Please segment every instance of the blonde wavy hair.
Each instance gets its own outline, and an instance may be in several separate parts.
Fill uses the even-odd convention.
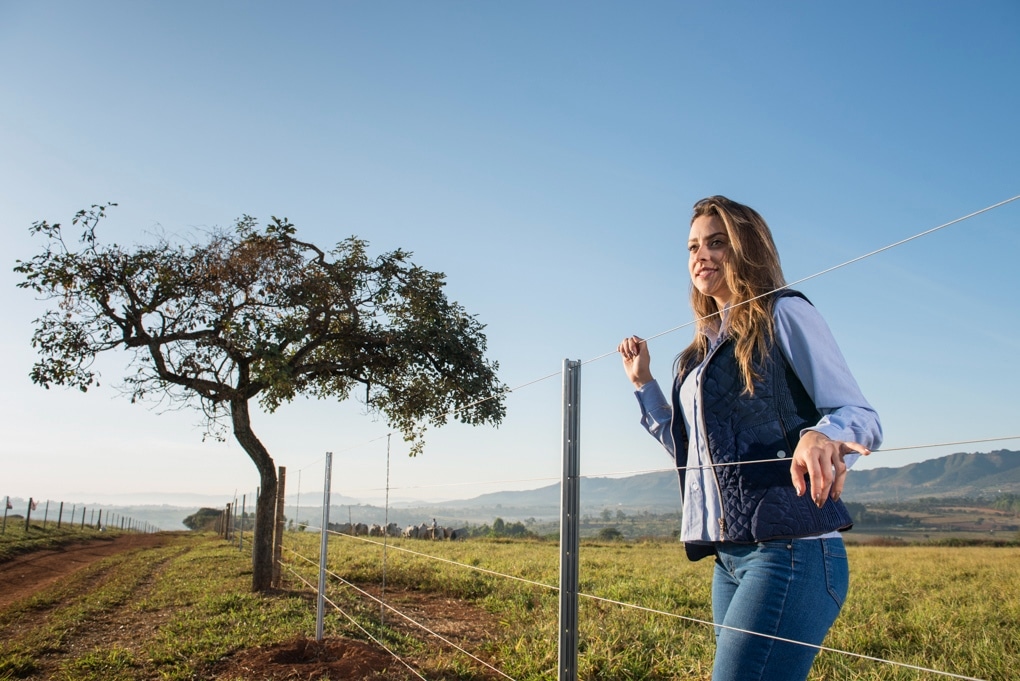
[[[726,319],[727,332],[735,344],[735,354],[745,385],[745,393],[754,394],[753,381],[759,377],[755,370],[755,361],[767,355],[774,341],[773,296],[763,295],[786,286],[780,260],[770,229],[760,214],[750,207],[718,195],[705,198],[694,204],[691,222],[702,216],[715,216],[724,224],[729,243],[725,258],[725,278],[731,297]],[[706,329],[718,330],[721,323],[721,311],[712,297],[702,293],[692,284],[690,290],[691,306],[696,319],[696,333],[693,341],[676,359],[676,372],[682,372],[694,362],[700,363],[708,353],[708,340],[704,333]]]

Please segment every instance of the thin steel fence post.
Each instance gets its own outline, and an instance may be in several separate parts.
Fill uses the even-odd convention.
[[[323,627],[325,603],[325,595],[327,560],[329,516],[329,509],[331,497],[331,479],[332,453],[327,451],[326,455],[321,529],[317,602],[316,621],[316,641],[321,643],[323,639]]]
[[[239,551],[243,551],[243,546],[244,528],[246,512],[246,494],[242,495],[241,516],[239,536]]]
[[[580,394],[580,361],[563,360],[563,467],[561,483],[560,556],[559,645],[559,681],[577,681],[578,635],[579,533],[579,450],[580,416],[579,402]]]

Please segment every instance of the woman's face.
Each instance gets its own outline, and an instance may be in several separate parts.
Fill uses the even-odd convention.
[[[716,215],[696,217],[692,224],[688,244],[689,254],[689,269],[693,284],[700,292],[715,299],[717,305],[721,310],[730,301],[732,294],[726,282],[726,262],[729,252],[729,241],[724,224]]]

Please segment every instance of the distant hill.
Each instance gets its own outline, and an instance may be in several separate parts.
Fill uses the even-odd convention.
[[[848,475],[843,497],[848,500],[863,503],[906,501],[923,497],[995,497],[1002,493],[1020,493],[1020,451],[999,450],[988,453],[960,453],[895,468],[881,468],[863,471],[851,470]],[[581,478],[581,513],[598,513],[603,509],[622,510],[629,514],[637,512],[664,513],[678,511],[680,505],[677,476],[672,470],[621,478]],[[486,510],[505,519],[557,516],[560,502],[559,483],[532,490],[494,492],[469,499],[430,505],[450,511],[457,509],[471,510],[474,516]]]
[[[1020,493],[1020,451],[998,450],[988,453],[958,453],[935,459],[910,464],[896,468],[880,468],[862,471],[850,470],[844,490],[844,498],[861,503],[906,501],[923,497],[984,497],[993,498],[1003,493]]]
[[[677,474],[671,470],[620,478],[582,478],[580,482],[580,496],[582,508],[596,507],[600,510],[605,507],[614,508],[622,504],[633,510],[647,510],[651,512],[667,512],[679,509],[679,490]],[[560,503],[560,484],[555,484],[533,490],[493,492],[466,500],[448,502],[443,505],[454,505],[464,508],[519,507],[548,508],[557,513]]]
[[[1020,451],[998,450],[988,453],[960,453],[904,466],[850,471],[847,478],[843,499],[858,503],[905,502],[924,497],[964,497],[993,499],[1003,493],[1020,494]],[[533,519],[540,521],[559,518],[560,486],[556,483],[538,489],[494,492],[467,499],[432,503],[426,501],[393,503],[388,510],[381,505],[333,494],[331,516],[335,519],[382,523],[386,520],[404,525],[438,518],[441,524],[489,523],[497,517],[510,521]],[[581,514],[595,516],[607,509],[613,512],[621,511],[630,516],[641,513],[662,514],[679,512],[680,508],[677,476],[672,470],[620,478],[581,478]],[[171,530],[183,529],[182,520],[202,506],[221,508],[230,499],[198,497],[180,501],[180,505],[132,503],[134,499],[126,499],[121,503],[87,504],[90,523],[92,512],[102,508],[105,515],[110,512]],[[316,524],[321,518],[321,510],[315,502],[318,493],[310,493],[299,498],[288,495],[287,516]],[[75,522],[81,523],[82,503],[65,507],[65,521],[70,521],[71,508],[76,510]],[[12,513],[21,512],[28,500],[14,498]],[[54,503],[48,510],[49,521],[55,522],[57,509]],[[33,513],[33,520],[43,520],[43,506]],[[249,499],[247,512],[254,510]]]

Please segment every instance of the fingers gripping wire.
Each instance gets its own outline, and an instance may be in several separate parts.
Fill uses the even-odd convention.
[[[774,458],[734,462],[713,463],[694,466],[688,466],[635,470],[593,473],[583,476],[588,478],[618,476],[629,476],[678,470],[700,470],[741,465],[762,464],[769,463],[773,464],[780,460]],[[937,443],[931,443],[898,447],[887,447],[871,450],[871,454],[913,450],[916,449],[942,447],[1014,440],[1020,439],[1020,435],[952,441]]]

